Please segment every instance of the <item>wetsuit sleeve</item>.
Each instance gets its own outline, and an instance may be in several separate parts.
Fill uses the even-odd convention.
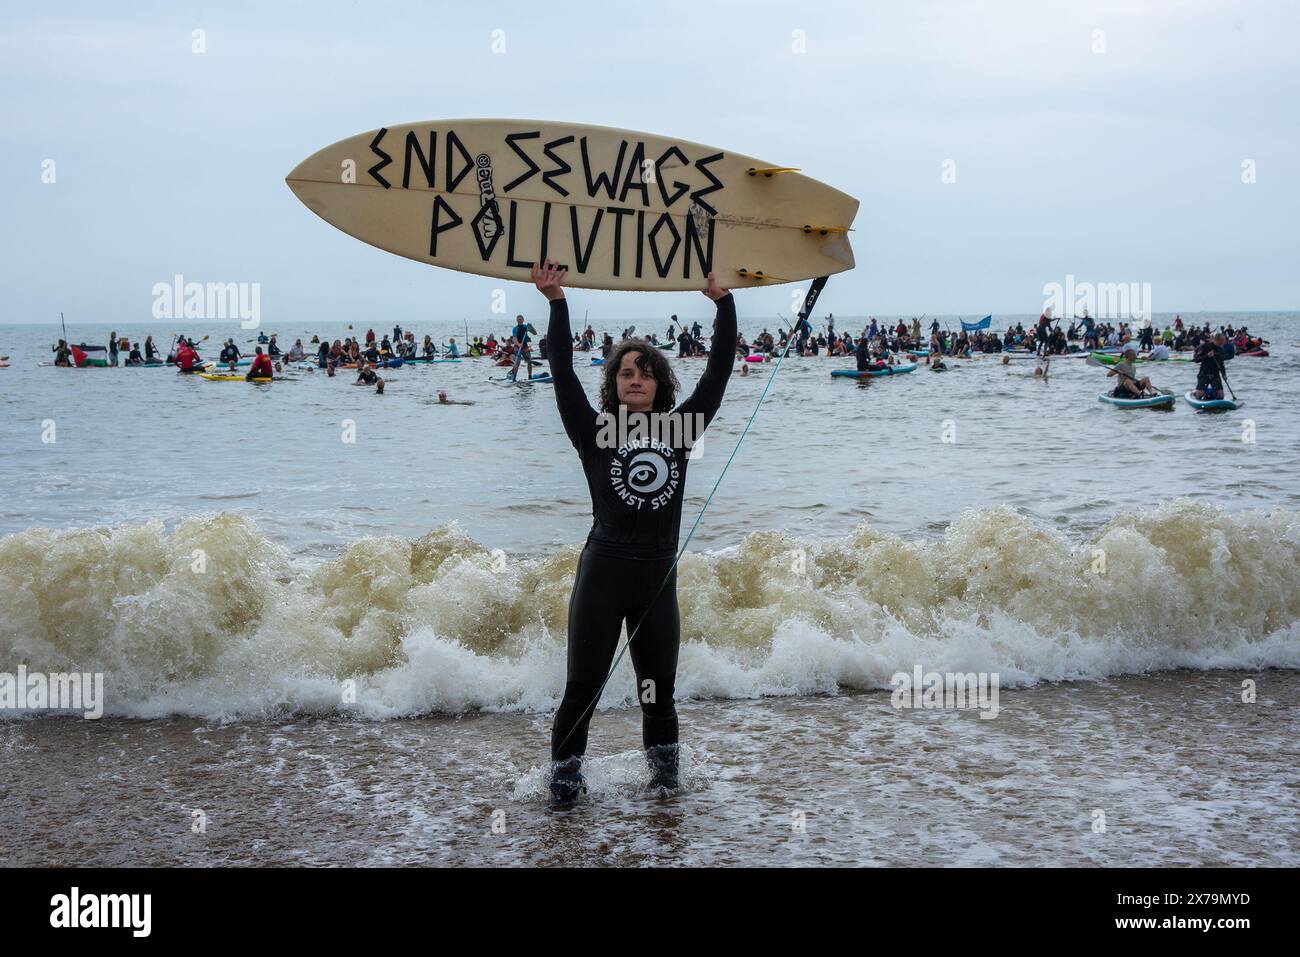
[[[593,446],[596,433],[596,414],[587,399],[572,366],[573,352],[566,299],[551,300],[549,322],[547,331],[549,363],[558,409],[567,434],[575,448],[582,453]]]
[[[716,313],[712,341],[705,371],[691,396],[677,410],[684,414],[703,413],[706,425],[711,421],[720,406],[736,357],[737,319],[733,294],[729,294],[717,301]]]

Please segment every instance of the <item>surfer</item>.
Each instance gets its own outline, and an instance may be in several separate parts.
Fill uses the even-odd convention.
[[[572,340],[563,284],[565,271],[549,260],[531,270],[534,283],[550,303],[548,339],[552,344],[551,370],[561,421],[580,458],[592,498],[593,524],[579,561],[569,607],[566,688],[553,725],[551,791],[558,802],[573,800],[586,789],[580,771],[591,714],[608,675],[625,620],[643,715],[643,742],[652,773],[651,787],[663,793],[678,787],[678,725],[673,699],[680,635],[675,569],[688,450],[700,436],[679,430],[674,445],[641,440],[601,442],[600,417],[588,401],[572,365]],[[691,422],[697,413],[706,427],[719,408],[735,358],[730,349],[713,349],[695,392],[675,409],[678,382],[663,352],[639,339],[629,339],[614,349],[604,368],[599,402],[601,414],[673,413]],[[734,300],[710,272],[705,295],[716,303],[714,342],[734,342],[737,332]]]

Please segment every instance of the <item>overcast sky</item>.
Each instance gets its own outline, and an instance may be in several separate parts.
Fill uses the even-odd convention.
[[[0,322],[107,321],[147,321],[154,284],[181,273],[187,280],[259,282],[263,322],[488,318],[495,281],[425,266],[372,248],[326,225],[298,202],[282,179],[301,160],[324,145],[382,125],[450,117],[518,117],[593,123],[671,135],[797,167],[861,200],[853,241],[858,269],[832,278],[818,309],[844,315],[1037,313],[1047,282],[1150,282],[1154,311],[1297,308],[1300,129],[1300,4],[1281,2],[818,2],[662,2],[617,4],[309,2],[301,3],[6,3],[0,16],[3,208]],[[700,295],[578,292],[584,308],[609,319],[711,313]],[[743,315],[789,310],[788,286],[744,293]],[[508,283],[509,310],[541,314],[535,291]],[[205,31],[206,53],[192,53],[193,30]],[[955,161],[956,183],[941,181],[945,160]],[[1256,183],[1242,183],[1244,161],[1253,161]],[[55,183],[41,182],[46,160],[54,160]]]

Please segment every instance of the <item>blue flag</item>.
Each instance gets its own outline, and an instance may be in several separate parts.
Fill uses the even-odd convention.
[[[963,320],[961,324],[963,331],[972,331],[991,328],[991,314],[978,321],[969,323]]]

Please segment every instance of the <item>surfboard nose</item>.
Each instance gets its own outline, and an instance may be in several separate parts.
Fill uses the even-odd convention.
[[[285,177],[285,182],[291,189],[295,189],[295,181],[301,181],[307,178],[307,168],[310,162],[310,159],[302,161],[293,168]]]

